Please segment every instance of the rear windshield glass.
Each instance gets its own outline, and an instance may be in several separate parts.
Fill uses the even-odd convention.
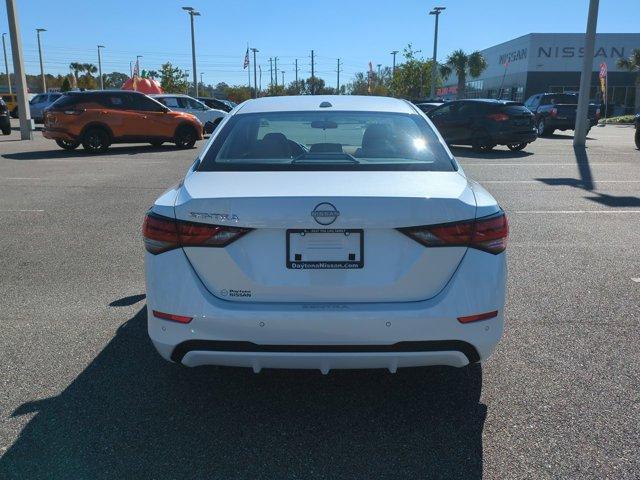
[[[457,168],[429,125],[420,115],[379,112],[334,112],[314,111],[310,112],[272,112],[234,115],[224,126],[206,153],[199,169],[203,171],[228,170],[234,171],[243,170],[407,170],[453,171]]]
[[[578,95],[570,94],[559,94],[548,97],[547,101],[551,104],[578,104]]]

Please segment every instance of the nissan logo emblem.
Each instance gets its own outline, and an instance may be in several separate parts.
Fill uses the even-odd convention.
[[[332,203],[324,202],[319,204],[315,207],[311,213],[311,215],[318,224],[323,225],[329,225],[335,222],[340,213]]]

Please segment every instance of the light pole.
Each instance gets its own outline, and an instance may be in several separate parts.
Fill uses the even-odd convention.
[[[587,117],[588,113],[590,90],[593,64],[596,30],[597,20],[598,16],[599,0],[590,0],[584,50],[583,68],[581,73],[580,86],[573,143],[574,147],[584,148],[585,146],[589,119]]]
[[[432,11],[429,12],[429,15],[434,15],[435,17],[434,45],[432,64],[432,74],[430,94],[432,100],[435,96],[435,90],[437,78],[437,48],[438,30],[439,16],[442,11],[446,9],[446,7],[434,7]]]
[[[196,98],[198,95],[197,72],[196,67],[195,38],[194,25],[194,17],[202,15],[192,7],[182,7],[183,10],[187,11],[190,17],[191,34],[192,54],[193,75],[194,91]]]
[[[277,63],[278,57],[274,57],[274,73],[275,87],[279,86],[278,85],[278,76]]]
[[[250,48],[253,53],[253,57],[254,75],[254,84],[255,98],[258,98],[258,94],[257,75],[257,70],[256,53],[260,51],[256,48]]]
[[[11,82],[8,65],[6,48],[5,39],[6,33],[2,33],[2,39],[4,58],[5,68],[7,80],[8,88],[8,92],[10,96],[12,93],[12,87]]]
[[[22,44],[15,0],[7,0],[7,15],[12,49],[14,76],[16,83],[16,90],[19,116],[21,137],[22,140],[33,140],[32,128],[32,124],[30,116],[30,111],[27,96],[27,84],[24,69]]]
[[[104,91],[104,86],[102,73],[101,64],[101,51],[100,53],[101,48],[106,48],[102,45],[97,45],[98,55],[98,60],[99,78],[100,82],[99,80],[100,89]]]
[[[389,53],[391,54],[393,59],[392,64],[392,75],[395,75],[396,65],[396,56],[398,52],[399,51],[395,50]]]
[[[144,57],[142,56],[144,55],[136,55],[136,61],[137,75],[139,76],[141,75],[140,64],[139,59]]]
[[[283,70],[281,71],[282,77],[282,85],[284,89],[285,83],[285,79],[284,81],[285,75],[285,71]]]
[[[36,29],[37,35],[38,46],[39,54],[39,58],[41,74],[42,90],[43,93],[46,93],[46,83],[43,65],[43,60],[41,44],[40,33],[45,31],[47,30],[42,28],[38,28]]]

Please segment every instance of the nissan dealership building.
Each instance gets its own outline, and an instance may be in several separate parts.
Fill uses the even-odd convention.
[[[550,34],[531,33],[481,51],[488,65],[485,71],[478,78],[467,78],[466,96],[470,98],[498,98],[523,101],[535,93],[578,91],[583,60],[585,35],[560,33]],[[638,108],[636,86],[636,73],[619,69],[615,64],[620,57],[629,57],[634,48],[640,49],[640,33],[601,33],[596,36],[595,50],[592,68],[591,99],[601,101],[601,94],[599,88],[599,73],[602,64],[606,63],[607,75],[609,113],[613,115],[636,112]],[[457,78],[453,74],[438,91],[439,96],[452,99],[457,93]]]

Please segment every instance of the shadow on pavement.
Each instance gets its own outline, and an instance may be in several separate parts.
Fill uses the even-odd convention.
[[[179,150],[179,148],[171,144],[167,144],[159,147],[154,147],[150,145],[140,144],[141,145],[112,146],[105,152],[97,154],[88,153],[83,150],[81,146],[76,150],[70,151],[61,149],[57,149],[37,151],[20,152],[7,154],[3,154],[1,157],[12,160],[46,160],[58,158],[79,158],[116,155],[132,155],[165,151],[172,150]]]
[[[534,153],[522,150],[520,151],[502,150],[493,150],[486,152],[476,152],[470,147],[454,146],[450,146],[450,149],[455,156],[459,156],[467,158],[492,159],[515,158],[524,158],[532,155]]]
[[[139,295],[134,295],[122,298],[114,301],[109,304],[109,306],[114,307],[118,307],[129,306],[133,305],[146,298],[146,294],[137,294]]]
[[[596,188],[595,184],[589,163],[588,153],[584,147],[578,147],[574,146],[574,153],[580,177],[579,179],[569,178],[537,178],[537,180],[551,186],[569,186],[586,190],[595,195],[584,197],[587,199],[601,204],[608,207],[640,207],[640,198],[631,196],[617,196],[594,191]]]
[[[187,478],[260,478],[271,479],[298,478],[437,478],[476,479],[482,477],[482,433],[487,407],[479,403],[483,378],[479,364],[463,369],[441,368],[400,370],[395,376],[383,371],[333,372],[326,377],[314,372],[269,371],[256,375],[245,369],[202,368],[188,369],[167,363],[156,354],[146,335],[146,306],[120,328],[109,344],[65,390],[55,397],[27,402],[16,409],[12,416],[35,414],[0,460],[0,478],[40,479]]]

